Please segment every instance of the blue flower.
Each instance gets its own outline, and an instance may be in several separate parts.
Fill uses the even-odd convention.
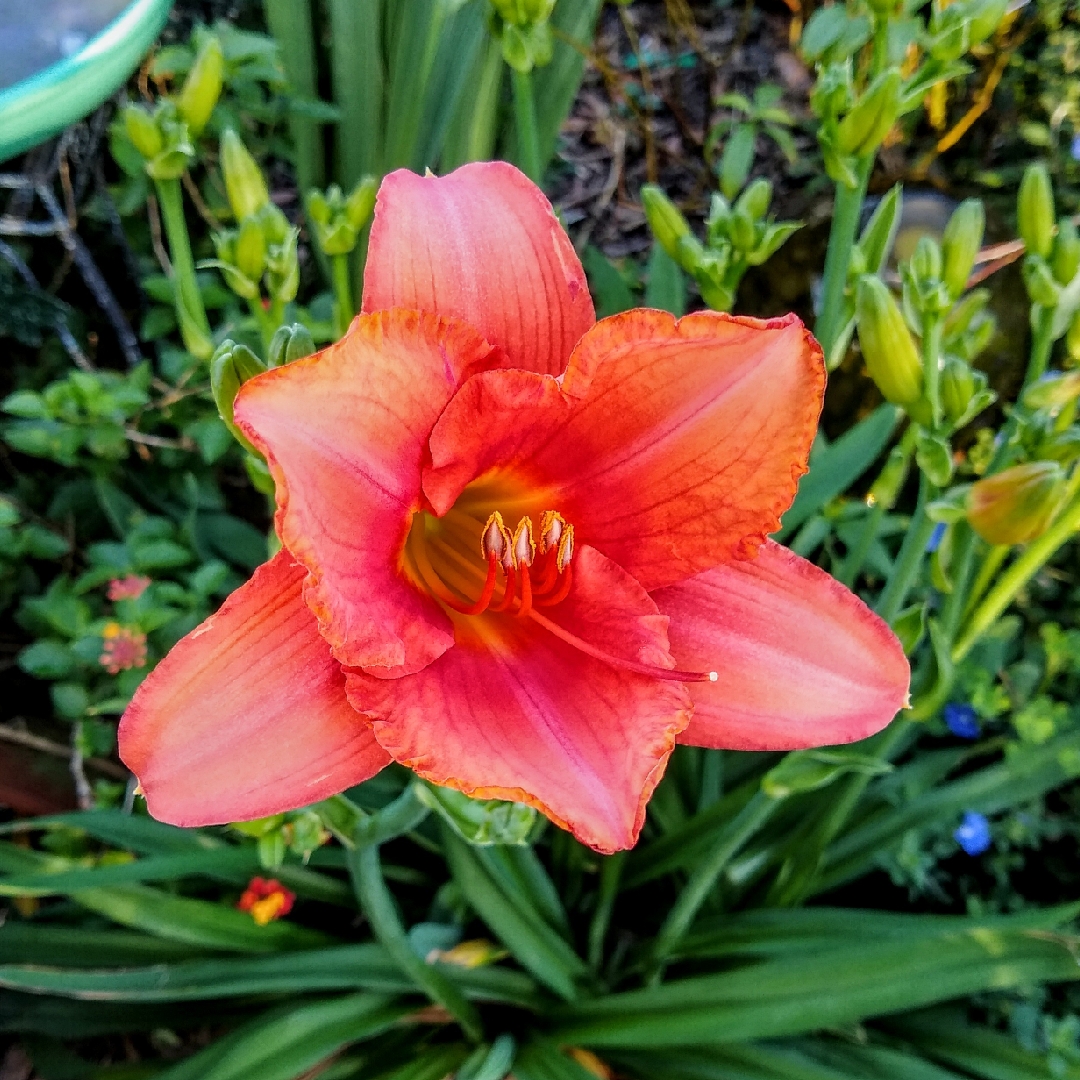
[[[953,834],[955,840],[969,856],[978,856],[985,852],[991,845],[991,833],[989,821],[984,815],[976,812],[968,811],[964,815],[960,825]]]
[[[951,733],[960,738],[972,740],[976,739],[982,734],[977,712],[971,704],[951,702],[945,705],[943,712],[945,722]]]
[[[944,535],[946,527],[945,523],[938,522],[935,526],[926,544],[926,551],[932,553],[937,551]]]
[[[1080,134],[1078,134],[1073,137],[1071,148],[1071,155],[1075,161],[1080,161]]]

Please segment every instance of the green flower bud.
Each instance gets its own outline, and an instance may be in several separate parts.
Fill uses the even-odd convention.
[[[256,282],[261,278],[266,262],[266,244],[263,232],[257,220],[253,218],[247,218],[241,224],[236,240],[234,261],[236,266],[246,277]]]
[[[1080,269],[1080,236],[1070,217],[1064,217],[1059,220],[1051,257],[1051,268],[1057,282],[1064,286],[1069,284]]]
[[[975,373],[967,363],[955,357],[951,357],[946,362],[939,376],[939,391],[941,404],[946,417],[952,423],[956,423],[965,416],[968,406],[976,391],[976,382]]]
[[[267,257],[267,266],[266,283],[272,299],[281,303],[287,303],[293,300],[298,292],[299,282],[299,264],[297,250],[298,230],[291,228],[283,242],[269,250]]]
[[[686,219],[674,204],[657,185],[645,184],[641,190],[641,197],[648,224],[656,240],[672,258],[678,259],[678,246],[680,240],[691,235],[690,226]]]
[[[1042,535],[1050,525],[1060,507],[1066,492],[1065,474],[1057,462],[1040,461],[1015,466],[974,483],[968,496],[967,517],[969,523],[978,535],[992,545],[1026,543]]]
[[[1046,409],[1054,413],[1080,396],[1080,371],[1075,370],[1067,372],[1050,372],[1025,389],[1021,399],[1024,406],[1032,410]]]
[[[961,203],[951,216],[942,238],[942,279],[946,285],[952,299],[956,300],[963,294],[982,243],[985,223],[985,214],[981,200],[972,198]]]
[[[746,253],[752,250],[756,244],[756,231],[753,221],[737,204],[728,223],[728,236],[732,245],[740,252]]]
[[[953,473],[953,464],[951,448],[947,440],[924,429],[918,428],[915,441],[915,456],[918,467],[932,483],[939,487],[943,488],[950,483]]]
[[[768,211],[772,196],[772,184],[764,178],[759,178],[750,184],[739,197],[735,204],[734,209],[736,213],[742,211],[752,223],[762,219]]]
[[[264,177],[256,161],[244,146],[238,135],[231,129],[226,129],[220,142],[220,160],[229,204],[235,217],[239,221],[254,215],[269,203],[269,194]]]
[[[1060,300],[1060,289],[1047,262],[1039,257],[1027,256],[1024,261],[1021,273],[1029,296],[1034,303],[1046,308],[1055,308]]]
[[[258,453],[253,446],[235,424],[233,417],[233,403],[240,386],[249,379],[265,370],[264,365],[247,347],[227,339],[214,352],[210,360],[211,391],[221,418],[237,440],[251,453]]]
[[[1038,451],[1040,459],[1047,459],[1059,462],[1063,465],[1070,465],[1080,457],[1080,428],[1074,426],[1060,432],[1055,432],[1045,441],[1040,445]]]
[[[969,27],[970,40],[972,45],[977,45],[989,38],[1000,25],[1008,10],[1009,0],[979,0],[974,5],[972,10]]]
[[[280,326],[273,336],[268,351],[268,367],[274,368],[313,354],[316,350],[315,344],[307,327],[300,323]]]
[[[333,211],[326,195],[317,189],[312,189],[309,193],[307,199],[307,211],[311,221],[319,225],[326,226],[330,223]]]
[[[131,142],[143,158],[150,160],[156,157],[164,148],[164,137],[155,118],[141,106],[133,105],[125,107],[122,113],[124,128]]]
[[[993,316],[983,313],[953,347],[953,351],[962,359],[969,362],[982,353],[990,343],[997,331],[997,323]]]
[[[877,149],[895,122],[899,111],[902,78],[898,69],[891,69],[874,80],[837,128],[835,146],[840,153],[860,157],[871,153]]]
[[[888,401],[901,406],[912,406],[921,399],[923,390],[923,369],[915,342],[894,298],[886,286],[877,277],[865,277],[858,284],[856,294],[856,310],[859,336],[865,361],[871,377]]]
[[[1066,346],[1070,359],[1075,362],[1080,362],[1080,310],[1074,316],[1070,324],[1065,337]]]
[[[1028,166],[1024,174],[1019,191],[1017,212],[1019,231],[1029,253],[1045,258],[1049,257],[1052,251],[1055,223],[1054,199],[1050,177],[1044,164],[1037,163]]]
[[[365,176],[356,185],[345,201],[344,212],[349,224],[354,230],[358,231],[366,225],[371,216],[374,209],[379,180],[373,176]]]
[[[214,36],[208,36],[200,50],[193,66],[187,76],[176,102],[179,115],[187,124],[191,134],[197,136],[202,132],[208,122],[222,90],[225,64],[224,55],[220,41]]]
[[[942,252],[936,241],[932,237],[925,235],[918,240],[910,262],[910,269],[917,283],[921,285],[929,285],[936,282],[941,278],[942,270]]]

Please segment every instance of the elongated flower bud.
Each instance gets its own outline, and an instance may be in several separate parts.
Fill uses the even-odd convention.
[[[308,328],[299,322],[279,327],[272,337],[268,352],[268,366],[273,368],[313,354],[317,349]]]
[[[142,157],[149,160],[157,156],[164,148],[164,137],[156,120],[144,107],[133,105],[125,108],[122,113],[124,128],[129,138]]]
[[[942,408],[949,421],[955,423],[965,415],[969,404],[976,390],[976,381],[975,374],[969,365],[956,357],[952,357],[946,363],[940,375],[939,390]]]
[[[264,364],[246,347],[227,339],[215,350],[210,362],[211,391],[221,418],[237,440],[248,450],[255,450],[239,430],[233,421],[233,404],[240,387],[244,382],[265,370]]]
[[[737,214],[741,210],[753,222],[760,220],[768,211],[772,196],[772,185],[765,178],[759,178],[752,182],[739,197],[734,206],[734,210]]]
[[[679,240],[691,235],[691,229],[685,217],[658,186],[647,184],[641,188],[641,197],[649,227],[657,241],[669,256],[679,261]]]
[[[841,153],[863,156],[877,149],[895,122],[899,111],[899,98],[902,79],[898,69],[891,69],[874,80],[837,128],[836,147]]]
[[[1051,258],[1051,268],[1058,283],[1064,286],[1069,284],[1080,269],[1080,236],[1070,217],[1064,217],[1059,220]]]
[[[866,276],[859,283],[857,290],[857,318],[859,337],[868,371],[887,401],[902,406],[912,405],[921,398],[923,390],[923,371],[916,345],[892,294],[880,279]]]
[[[1026,543],[1042,535],[1050,525],[1065,495],[1065,474],[1057,462],[1040,461],[1015,466],[973,484],[968,496],[967,516],[969,524],[983,539],[992,544],[1013,544]]]
[[[185,121],[191,134],[195,137],[202,132],[208,122],[222,90],[225,64],[221,42],[214,36],[209,36],[201,48],[194,64],[188,74],[176,103],[180,117]]]
[[[910,262],[910,268],[917,281],[923,284],[929,284],[939,280],[942,273],[942,251],[934,238],[924,235],[918,240]]]
[[[956,301],[963,293],[982,244],[985,222],[985,214],[981,200],[972,198],[961,203],[951,216],[942,238],[942,278],[952,298]]]
[[[1037,163],[1028,166],[1024,174],[1018,196],[1018,228],[1028,252],[1046,258],[1050,256],[1053,244],[1055,223],[1054,199],[1050,177],[1044,164]]]
[[[235,243],[235,265],[250,280],[257,282],[262,275],[266,262],[266,244],[262,228],[254,218],[247,218],[242,222]]]
[[[374,209],[378,184],[377,178],[373,176],[365,176],[356,185],[345,201],[344,211],[349,224],[354,230],[358,231],[367,223]]]
[[[1032,409],[1046,409],[1056,412],[1080,396],[1080,371],[1075,370],[1066,372],[1052,372],[1045,375],[1031,385],[1023,392],[1022,401],[1025,406]]]
[[[255,214],[269,202],[269,194],[265,180],[257,163],[244,146],[238,135],[231,129],[227,129],[221,138],[220,159],[228,200],[234,215],[238,221]]]

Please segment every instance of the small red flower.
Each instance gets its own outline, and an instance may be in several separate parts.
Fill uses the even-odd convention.
[[[137,599],[151,583],[151,579],[141,575],[126,575],[125,577],[111,580],[108,585],[107,595],[109,600],[114,602],[131,599]]]
[[[283,886],[275,879],[266,879],[254,876],[235,906],[241,911],[250,913],[257,924],[263,926],[274,920],[286,916],[291,910],[295,901],[295,894]]]
[[[147,659],[146,636],[139,631],[110,621],[103,629],[103,650],[99,660],[102,667],[111,674],[115,675],[124,670],[146,666]]]

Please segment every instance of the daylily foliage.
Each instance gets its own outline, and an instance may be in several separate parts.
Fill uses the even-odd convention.
[[[633,311],[596,323],[582,266],[542,193],[510,165],[468,165],[444,178],[393,172],[379,189],[360,314],[342,340],[316,355],[268,371],[244,384],[235,401],[234,421],[266,458],[275,481],[281,551],[169,654],[142,685],[121,723],[121,755],[139,778],[153,815],[176,824],[198,825],[265,816],[321,799],[370,777],[393,758],[430,780],[478,796],[526,801],[601,852],[631,846],[676,741],[712,747],[779,750],[848,742],[880,730],[906,701],[910,669],[887,625],[825,572],[767,539],[794,496],[817,426],[825,380],[821,350],[795,317],[763,321],[705,312],[677,320],[657,310]]]

